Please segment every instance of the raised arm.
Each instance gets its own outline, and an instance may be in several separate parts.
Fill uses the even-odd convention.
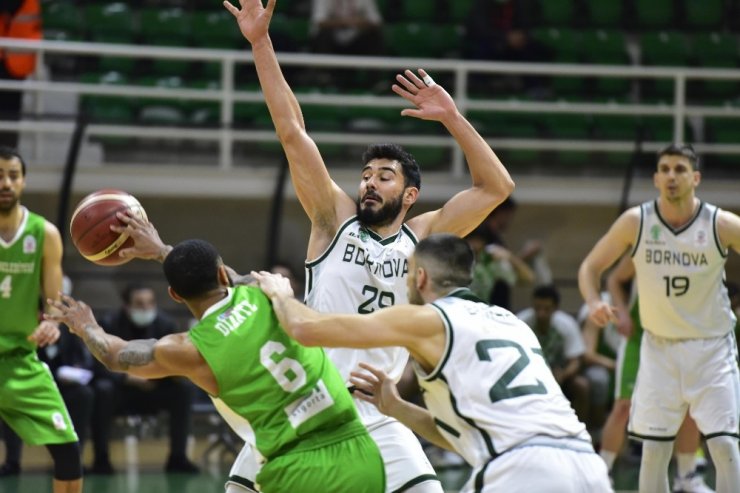
[[[288,279],[282,276],[262,271],[250,273],[257,279],[260,287],[271,300],[273,307],[281,325],[288,334],[302,344],[308,346],[359,348],[372,348],[392,346],[406,347],[415,359],[427,369],[433,368],[439,360],[444,349],[445,341],[445,331],[441,317],[435,309],[429,306],[399,305],[382,309],[366,315],[324,314],[311,309],[294,298]]]
[[[69,327],[71,332],[80,337],[93,355],[97,359],[109,370],[149,379],[173,376],[186,376],[213,395],[218,395],[218,388],[207,364],[185,333],[170,334],[160,339],[137,340],[127,341],[105,332],[95,319],[89,306],[68,296],[62,295],[60,300],[47,300],[56,310],[45,318],[64,323]]]
[[[234,16],[244,37],[251,43],[256,70],[266,102],[278,136],[288,159],[292,181],[298,198],[313,224],[329,236],[327,244],[342,221],[354,213],[355,207],[354,201],[332,180],[315,143],[307,134],[300,107],[280,68],[268,31],[269,24],[275,7],[276,0],[269,0],[264,8],[261,0],[240,0],[241,9],[237,8],[227,1],[223,4]]]
[[[441,209],[417,216],[409,221],[409,225],[421,238],[433,233],[447,232],[461,236],[465,236],[482,222],[487,215],[510,195],[514,188],[514,183],[505,167],[482,137],[458,110],[451,96],[423,70],[419,69],[420,78],[409,70],[405,70],[405,77],[397,75],[398,84],[393,86],[393,91],[416,106],[412,109],[403,109],[402,115],[428,120],[438,121],[445,126],[462,150],[467,161],[472,181],[471,187],[455,195]]]
[[[578,282],[580,291],[589,308],[589,316],[594,323],[599,326],[604,326],[610,321],[617,322],[616,317],[611,307],[600,298],[600,285],[601,275],[608,268],[632,245],[636,238],[640,223],[640,207],[634,207],[622,214],[615,222],[608,231],[597,243],[582,262],[578,274]]]

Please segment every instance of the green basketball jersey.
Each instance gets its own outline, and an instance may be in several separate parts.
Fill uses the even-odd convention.
[[[35,350],[35,346],[26,339],[39,324],[39,304],[41,289],[41,274],[43,246],[45,235],[45,218],[24,209],[25,215],[14,238],[7,242],[0,238],[0,354],[16,349]]]
[[[295,449],[303,442],[316,444],[316,440],[331,442],[333,430],[346,423],[358,420],[353,401],[339,374],[321,348],[308,348],[302,346],[288,336],[278,322],[268,298],[257,287],[242,286],[230,289],[227,297],[207,310],[200,322],[190,329],[189,336],[214,373],[219,387],[219,395],[212,397],[217,409],[233,429],[246,441],[255,446],[262,456],[268,459],[288,449]]]

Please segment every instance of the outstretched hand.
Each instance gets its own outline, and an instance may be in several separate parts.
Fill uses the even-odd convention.
[[[49,320],[43,320],[27,338],[27,340],[35,344],[40,348],[48,346],[56,343],[60,336],[59,325]]]
[[[401,115],[428,120],[441,121],[457,113],[457,108],[451,96],[441,86],[437,85],[423,69],[418,69],[419,77],[410,70],[405,70],[404,75],[397,74],[396,79],[399,83],[392,86],[393,91],[416,106],[415,109],[403,109]]]
[[[124,258],[137,258],[147,260],[159,260],[161,263],[172,248],[164,244],[160,238],[158,232],[152,223],[134,216],[127,212],[125,213],[117,212],[117,218],[126,225],[125,226],[115,225],[111,225],[110,229],[115,232],[120,234],[124,233],[129,235],[134,240],[134,246],[120,250],[119,255]]]
[[[69,328],[71,332],[77,335],[81,335],[85,327],[90,325],[97,326],[97,322],[90,307],[82,301],[78,301],[71,297],[66,295],[60,294],[60,300],[47,299],[48,305],[54,309],[51,313],[44,315],[44,319],[66,324]]]
[[[268,0],[266,6],[263,6],[262,0],[239,0],[241,9],[237,8],[228,0],[224,0],[223,5],[236,19],[241,32],[248,41],[253,44],[261,38],[267,36],[269,24],[276,4],[276,0]]]
[[[295,296],[289,280],[280,274],[277,274],[265,271],[256,272],[252,271],[250,274],[257,282],[261,290],[270,298],[277,297],[282,297],[291,298]]]
[[[616,315],[616,307],[612,306],[604,301],[600,300],[597,302],[589,305],[589,318],[597,327],[605,327],[609,322],[618,323],[618,319]]]
[[[366,363],[359,363],[359,366],[367,372],[350,372],[350,381],[356,388],[353,394],[356,398],[370,403],[376,406],[379,411],[385,415],[392,416],[396,405],[403,400],[398,392],[396,384],[385,372]]]

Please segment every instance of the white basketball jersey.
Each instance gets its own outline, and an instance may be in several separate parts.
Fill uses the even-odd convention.
[[[369,313],[388,306],[408,303],[406,282],[408,271],[408,258],[413,253],[417,240],[415,235],[405,224],[395,235],[383,238],[361,225],[355,215],[342,224],[328,248],[315,260],[306,262],[306,304],[319,312],[332,313]],[[337,367],[345,381],[349,383],[349,373],[358,369],[358,362],[365,362],[382,369],[397,381],[401,376],[408,360],[408,352],[399,346],[369,349],[326,348],[326,352]],[[366,414],[379,415],[374,406],[355,400],[363,420],[368,425]]]
[[[721,247],[716,226],[716,220],[719,209],[715,206],[701,202],[694,218],[682,227],[675,229],[666,223],[660,215],[656,200],[641,204],[641,223],[632,256],[635,264],[641,323],[645,329],[660,337],[675,339],[719,337],[734,329],[735,319],[724,282],[724,267],[728,252]]]
[[[439,365],[428,375],[415,363],[415,368],[427,408],[433,414],[438,430],[474,468],[523,442],[537,436],[560,438],[569,437],[590,441],[590,437],[560,389],[542,355],[542,350],[536,336],[528,326],[507,310],[481,302],[468,289],[459,289],[430,305],[438,310],[444,323],[447,337],[445,350]]]

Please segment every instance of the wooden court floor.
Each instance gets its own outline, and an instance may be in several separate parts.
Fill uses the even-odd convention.
[[[164,474],[163,469],[167,454],[166,440],[160,438],[143,440],[137,443],[135,462],[131,461],[131,449],[125,447],[122,440],[114,440],[111,445],[111,458],[117,473],[111,476],[86,476],[84,483],[84,493],[223,493],[223,487],[233,456],[224,450],[214,449],[208,456],[204,454],[210,444],[204,439],[195,441],[191,450],[191,456],[201,467],[201,473],[196,475]],[[23,473],[19,476],[0,479],[0,493],[51,493],[51,465],[44,447],[25,447],[22,462]],[[619,459],[615,469],[615,486],[617,492],[629,492],[637,490],[638,468],[636,460]],[[447,493],[454,493],[462,486],[469,474],[468,468],[438,468],[437,472]],[[714,486],[714,471],[710,464],[706,473],[706,479],[709,486]],[[89,464],[91,452],[88,445],[85,450],[84,464]],[[4,458],[4,448],[0,445],[0,458]],[[315,493],[311,492],[294,492],[299,493]]]

